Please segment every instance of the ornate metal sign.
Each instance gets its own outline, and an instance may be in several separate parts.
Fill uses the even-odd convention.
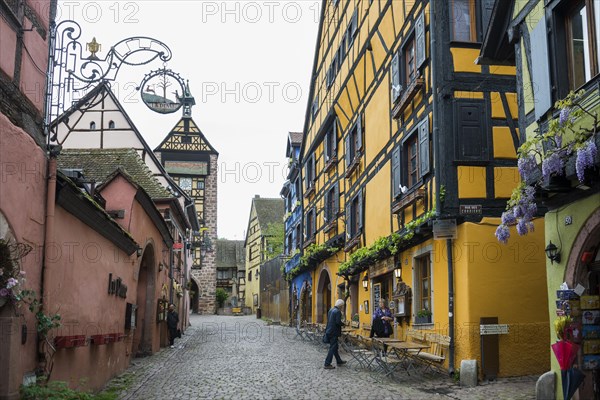
[[[182,107],[184,98],[186,91],[186,86],[184,80],[175,72],[165,68],[150,72],[145,76],[137,90],[140,90],[142,99],[145,105],[150,109],[158,113],[165,114],[173,113],[177,111]]]

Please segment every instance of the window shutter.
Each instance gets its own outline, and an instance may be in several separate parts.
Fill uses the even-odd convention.
[[[339,213],[339,182],[336,182],[334,192],[334,208],[333,212],[332,217],[337,217],[337,216]]]
[[[426,44],[425,37],[426,39],[425,30],[425,13],[421,12],[415,22],[415,47],[416,68],[420,68],[424,62],[426,58]]]
[[[392,105],[399,98],[402,90],[402,87],[400,83],[400,56],[398,52],[394,54],[391,63],[391,81]]]
[[[337,118],[334,118],[333,122],[332,133],[332,156],[336,157],[337,147]]]
[[[323,217],[325,224],[327,224],[331,210],[330,209],[330,198],[329,200],[330,195],[330,191],[329,190],[325,192],[324,201],[325,205],[324,210],[324,217]]]
[[[352,236],[352,219],[351,206],[351,202],[346,201],[345,214],[345,220],[346,236],[349,240]]]
[[[314,209],[313,208],[311,215],[312,220],[311,233],[311,238],[315,236],[316,232],[316,213]]]
[[[354,15],[353,15],[351,24],[352,26],[352,38],[353,40],[356,36],[358,28],[358,11],[355,11]]]
[[[546,22],[544,15],[530,34],[531,48],[532,78],[531,80],[534,86],[532,92],[534,96],[535,112],[535,116],[536,120],[540,119],[552,106],[552,97],[549,70]]]
[[[352,136],[350,133],[345,139],[345,160],[346,166],[347,168],[350,164],[352,160],[351,157],[351,142]]]
[[[305,215],[304,225],[303,234],[303,241],[305,241],[307,240],[308,224],[309,213],[307,212]]]
[[[358,214],[358,228],[361,232],[362,231],[364,223],[363,219],[364,215],[363,210],[363,199],[364,195],[363,191],[360,191],[357,196],[358,196],[357,202]]]
[[[309,166],[310,158],[309,158],[306,163],[304,167],[304,173],[305,187],[307,190],[310,186],[309,175]]]
[[[465,160],[485,161],[488,159],[487,150],[487,126],[485,122],[484,107],[484,103],[464,102],[457,102],[458,130],[456,140],[458,151],[458,159]]]
[[[420,176],[422,177],[430,172],[430,158],[429,135],[429,118],[427,115],[424,120],[420,124],[418,129],[419,131],[418,133],[420,165]]]
[[[311,176],[311,181],[312,179],[311,185],[315,183],[314,182],[316,179],[316,166],[315,156],[314,152],[311,156],[310,160]]]
[[[401,149],[399,145],[393,149],[392,154],[392,173],[393,197],[397,197],[401,193],[400,188],[401,181],[400,170],[400,151]]]
[[[358,152],[358,151],[362,150],[363,144],[362,122],[362,115],[359,115],[357,120],[356,131],[357,138],[356,139],[357,147],[356,151]]]
[[[329,138],[329,132],[327,132],[324,137],[323,139],[324,149],[324,154],[325,162],[329,161]]]
[[[494,6],[496,0],[482,0],[482,8],[481,12],[482,18],[482,32],[481,43],[485,39]]]

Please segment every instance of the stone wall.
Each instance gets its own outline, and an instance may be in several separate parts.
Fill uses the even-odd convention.
[[[207,176],[205,182],[205,194],[204,213],[205,225],[208,229],[207,234],[212,244],[212,250],[204,253],[201,263],[201,268],[192,270],[192,275],[199,284],[199,300],[198,309],[200,314],[214,314],[216,311],[216,254],[217,229],[217,187],[218,179],[217,162],[218,156],[214,154],[210,156],[210,175]]]

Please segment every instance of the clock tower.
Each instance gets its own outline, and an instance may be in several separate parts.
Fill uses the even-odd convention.
[[[194,294],[191,299],[191,308],[203,314],[211,314],[215,313],[216,269],[215,251],[217,235],[217,166],[218,152],[212,147],[191,116],[191,106],[194,102],[187,85],[183,99],[184,105],[183,116],[154,151],[168,173],[175,181],[193,200],[199,220],[200,230],[192,233],[194,238],[189,249],[192,253],[191,284]]]

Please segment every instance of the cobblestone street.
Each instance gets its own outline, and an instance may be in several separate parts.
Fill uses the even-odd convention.
[[[296,338],[294,330],[279,326],[269,326],[264,322],[253,317],[209,316],[192,315],[191,326],[182,338],[177,340],[175,349],[167,348],[150,357],[135,360],[127,371],[108,385],[128,380],[127,390],[121,393],[121,399],[304,399],[432,399],[533,399],[536,377],[502,379],[495,382],[469,389],[460,388],[451,379],[440,376],[417,377],[399,373],[393,380],[379,376],[373,372],[357,370],[352,363],[332,370],[323,370],[323,363],[326,353],[325,348]],[[349,355],[340,353],[344,359],[351,360]]]

